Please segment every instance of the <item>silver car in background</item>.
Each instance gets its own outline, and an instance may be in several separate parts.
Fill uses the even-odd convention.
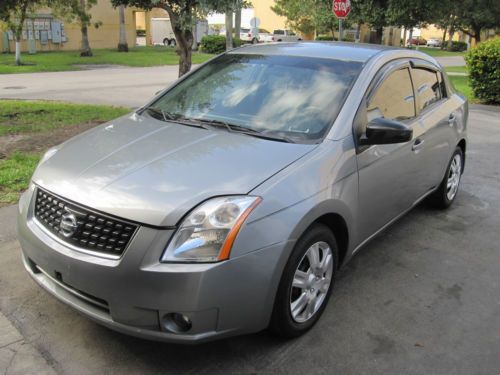
[[[370,44],[322,43],[286,43],[246,46],[218,56],[175,83],[138,111],[88,131],[46,152],[19,204],[18,229],[25,269],[42,288],[95,321],[116,330],[139,337],[181,343],[192,343],[268,329],[285,337],[299,336],[313,326],[327,306],[337,272],[365,243],[425,198],[441,209],[450,206],[456,198],[466,156],[467,101],[455,91],[439,64],[428,55],[405,49],[388,49]]]

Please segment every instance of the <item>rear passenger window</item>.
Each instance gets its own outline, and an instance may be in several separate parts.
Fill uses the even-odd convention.
[[[381,117],[394,120],[403,120],[411,118],[415,116],[415,107],[413,89],[408,68],[404,68],[393,72],[386,78],[376,90],[369,103],[367,109],[367,113],[368,121]]]
[[[418,112],[438,101],[442,98],[442,88],[439,83],[438,76],[436,72],[431,70],[419,68],[415,68],[413,71],[413,76],[415,91],[418,98]]]

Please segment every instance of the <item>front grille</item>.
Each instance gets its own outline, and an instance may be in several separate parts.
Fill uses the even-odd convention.
[[[36,219],[49,231],[63,241],[81,249],[110,255],[119,256],[123,253],[137,229],[137,225],[109,217],[68,201],[37,187],[34,214]]]

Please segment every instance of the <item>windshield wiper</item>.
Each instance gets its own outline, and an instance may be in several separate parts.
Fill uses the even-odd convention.
[[[145,110],[156,116],[161,116],[161,119],[166,122],[172,122],[188,126],[191,126],[206,129],[208,128],[199,123],[195,122],[188,118],[184,118],[184,117],[167,112],[162,109],[153,107],[149,107]]]
[[[274,136],[255,129],[250,128],[243,126],[228,123],[224,121],[207,119],[194,118],[188,120],[192,121],[196,121],[217,127],[222,127],[226,128],[229,132],[233,132],[240,133],[260,138],[265,139],[283,142],[290,143],[295,143],[295,141],[288,137],[284,136]]]

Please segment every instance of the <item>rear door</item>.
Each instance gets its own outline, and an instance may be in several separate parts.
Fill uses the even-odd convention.
[[[368,237],[410,207],[419,196],[419,190],[418,186],[420,158],[419,146],[424,130],[416,117],[414,93],[410,75],[410,66],[408,61],[397,61],[386,66],[375,78],[357,113],[354,125],[355,138],[359,139],[365,132],[366,126],[373,118],[382,117],[402,122],[413,129],[413,138],[410,142],[385,145],[358,146],[357,153],[359,184],[359,229],[360,239]]]
[[[450,140],[455,139],[453,128],[457,114],[452,103],[447,100],[447,95],[442,75],[438,68],[427,62],[419,60],[413,60],[411,69],[412,79],[416,96],[416,106],[418,118],[425,130],[425,135],[422,137],[425,144],[422,150],[422,168],[426,171],[422,175],[422,181],[424,190],[428,190],[438,186],[442,179],[451,154],[451,148],[455,146],[450,144]]]

